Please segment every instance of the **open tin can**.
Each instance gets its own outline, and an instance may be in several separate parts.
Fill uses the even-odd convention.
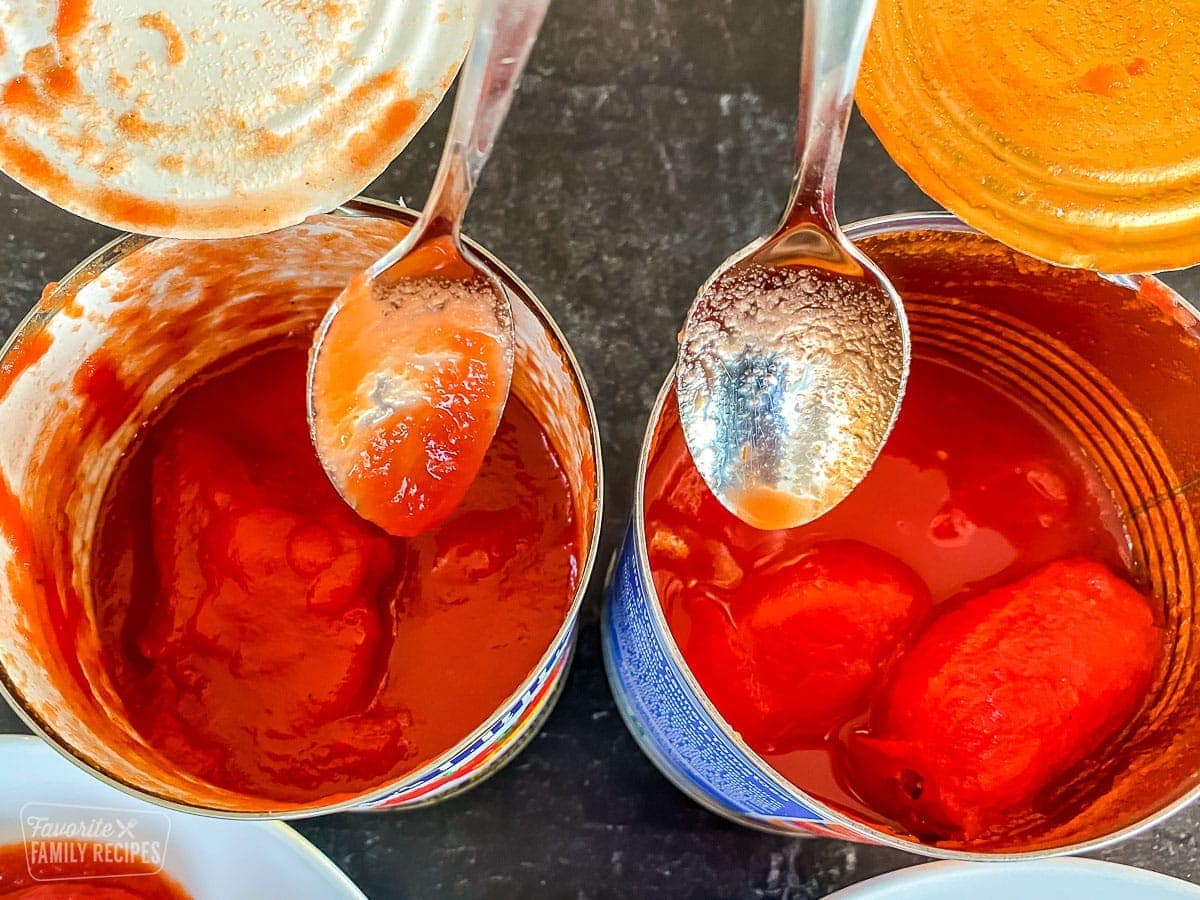
[[[619,709],[638,743],[667,778],[699,804],[740,824],[776,832],[878,843],[937,857],[986,860],[1034,857],[1091,851],[1150,827],[1200,796],[1200,643],[1196,641],[1200,549],[1195,520],[1200,508],[1200,398],[1200,315],[1154,277],[1109,277],[1035,261],[974,231],[949,214],[897,215],[860,223],[845,230],[894,282],[907,307],[914,353],[976,376],[1042,417],[1066,435],[1095,469],[1112,498],[1127,540],[1131,575],[1153,599],[1168,642],[1160,673],[1140,711],[1118,737],[1120,759],[1102,759],[1078,777],[1091,778],[1104,789],[1040,831],[981,848],[925,844],[883,816],[873,819],[800,789],[785,779],[745,742],[702,691],[670,630],[650,568],[646,516],[648,467],[668,425],[663,420],[675,383],[669,375],[652,413],[637,472],[631,524],[610,570],[601,627],[608,675]]]
[[[263,345],[305,345],[325,310],[350,277],[388,251],[416,214],[400,207],[362,198],[329,215],[269,234],[219,241],[178,241],[126,236],[114,241],[49,289],[7,344],[0,359],[0,566],[0,691],[26,722],[66,756],[102,780],[140,797],[186,811],[233,817],[295,817],[352,809],[406,808],[440,799],[478,783],[510,760],[535,733],[561,691],[577,634],[578,615],[596,552],[603,489],[597,423],[588,390],[571,350],[547,311],[517,277],[484,249],[467,240],[472,250],[491,266],[510,293],[517,337],[512,391],[536,417],[555,449],[570,487],[578,531],[579,580],[547,649],[508,698],[456,745],[406,774],[358,793],[293,804],[248,797],[178,771],[131,727],[103,664],[90,580],[91,553],[107,485],[142,428],[175,391],[212,363]],[[105,344],[121,348],[107,401],[81,395],[80,373]]]

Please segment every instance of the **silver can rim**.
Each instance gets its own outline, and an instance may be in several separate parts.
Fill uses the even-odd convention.
[[[558,345],[583,398],[596,475],[594,496],[595,514],[587,553],[580,570],[580,579],[563,620],[547,648],[530,673],[484,722],[445,752],[414,771],[363,794],[331,804],[321,804],[276,812],[223,810],[186,804],[133,786],[111,776],[71,750],[28,709],[0,667],[0,696],[25,724],[35,734],[73,764],[112,787],[143,800],[171,810],[214,818],[234,820],[297,820],[341,812],[369,810],[370,805],[381,800],[430,774],[489,731],[524,691],[527,683],[547,666],[563,644],[578,639],[576,626],[598,555],[605,493],[601,442],[592,393],[576,354],[552,316],[529,286],[491,252],[464,233],[462,240],[523,298]],[[101,272],[120,259],[155,241],[172,239],[125,233],[105,244],[76,265],[57,282],[63,284]],[[403,205],[359,195],[329,213],[336,216],[390,218],[412,224],[419,212]],[[0,348],[0,358],[5,357],[25,332],[42,326],[51,315],[39,304],[32,307]],[[567,664],[557,678],[563,680],[568,676],[572,652],[567,648]],[[402,805],[386,809],[390,812],[407,809]],[[549,704],[559,699],[556,691]],[[486,766],[479,774],[490,774]]]
[[[654,583],[646,550],[648,546],[644,515],[646,478],[651,444],[665,404],[674,387],[675,370],[672,365],[651,409],[635,476],[632,520],[635,538],[634,555],[640,579],[646,590],[653,624],[664,639],[665,650],[695,697],[726,738],[742,753],[760,775],[776,785],[785,795],[868,842],[936,859],[980,862],[1021,861],[1051,858],[1096,851],[1121,842],[1159,824],[1200,798],[1200,785],[1138,821],[1109,834],[1060,847],[990,853],[942,848],[904,839],[858,821],[792,785],[761,758],[724,719],[697,683],[670,631]],[[845,234],[853,240],[912,231],[935,231],[983,234],[951,213],[942,211],[891,214],[862,220],[844,227]],[[1199,318],[1200,309],[1151,275],[1100,275],[1108,281],[1134,291],[1145,281],[1152,280]],[[700,804],[740,825],[748,825],[744,818],[708,803]],[[778,834],[778,829],[756,823],[752,827]],[[675,779],[663,773],[675,785]]]

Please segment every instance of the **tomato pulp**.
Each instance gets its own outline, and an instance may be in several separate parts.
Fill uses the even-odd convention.
[[[1029,812],[1037,794],[1117,732],[1146,697],[1163,641],[1147,600],[1115,574],[1126,572],[1127,547],[1112,500],[1092,468],[1053,425],[970,374],[935,360],[917,358],[897,425],[872,473],[841,505],[811,524],[786,531],[759,531],[735,519],[708,491],[687,454],[672,397],[663,410],[646,477],[646,529],[651,571],[670,629],[700,686],[728,722],[771,765],[794,784],[839,809],[935,841],[970,841]],[[990,739],[1030,757],[1024,764],[979,752]],[[1042,741],[1041,729],[1058,730],[1058,741]],[[1035,688],[1058,678],[1061,690]]]
[[[462,501],[441,525],[413,538],[399,540],[354,514],[330,484],[313,451],[305,414],[306,353],[299,347],[267,350],[235,366],[206,373],[149,426],[109,490],[97,543],[94,585],[106,665],[133,727],[180,769],[229,790],[289,802],[328,801],[379,786],[446,752],[486,720],[532,671],[560,628],[578,581],[580,540],[570,488],[549,439],[533,414],[515,396],[508,404],[495,438]]]

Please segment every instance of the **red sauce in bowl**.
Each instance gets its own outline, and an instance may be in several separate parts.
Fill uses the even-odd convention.
[[[129,856],[124,848],[100,843],[72,841],[50,841],[43,844],[34,840],[29,847],[19,844],[0,847],[0,897],[16,900],[176,900],[189,900],[190,895],[172,879],[145,860]]]

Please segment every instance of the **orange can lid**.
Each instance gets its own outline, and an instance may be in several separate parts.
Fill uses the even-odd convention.
[[[862,113],[896,162],[934,199],[980,230],[1026,253],[1060,264],[1123,273],[1182,267],[1200,262],[1200,4],[1197,0],[1101,0],[1092,4],[1057,0],[880,0],[864,59],[857,95]]]

